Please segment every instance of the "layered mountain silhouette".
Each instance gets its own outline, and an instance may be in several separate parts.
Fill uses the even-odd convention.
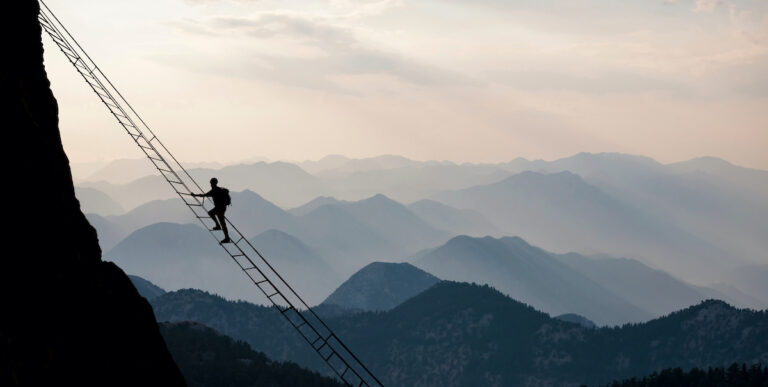
[[[323,301],[323,305],[336,305],[345,309],[371,311],[390,310],[410,298],[420,293],[440,281],[438,278],[407,263],[396,263],[374,262],[364,267],[339,286],[330,296]]]
[[[192,224],[157,223],[134,232],[104,255],[112,260],[127,272],[144,278],[165,289],[174,290],[185,288],[204,289],[234,299],[243,299],[259,303],[269,303],[266,299],[232,261],[211,238],[203,228]],[[269,260],[270,264],[310,303],[319,303],[336,288],[342,279],[321,256],[296,238],[281,231],[269,230],[250,240]]]
[[[284,279],[296,289],[309,304],[316,304],[323,297],[335,289],[344,278],[329,265],[326,259],[292,235],[276,230],[268,230],[251,239],[252,245],[257,247],[261,253],[268,257],[270,263]]]
[[[694,304],[707,299],[720,299],[741,307],[759,308],[761,304],[753,299],[735,293],[730,295],[715,289],[692,285],[676,278],[665,272],[651,268],[636,260],[605,256],[587,257],[573,253],[561,255],[554,255],[557,259],[591,280],[599,284],[604,288],[636,306],[657,316],[668,314],[685,306]]]
[[[612,380],[645,375],[665,368],[722,366],[737,362],[753,363],[768,356],[768,315],[764,312],[736,309],[720,301],[707,301],[652,321],[615,328],[585,328],[571,322],[561,321],[511,299],[489,287],[442,281],[387,312],[361,313],[332,318],[327,321],[352,350],[388,385],[442,385],[453,386],[546,384],[556,386],[608,383]],[[322,372],[322,365],[300,337],[273,309],[244,303],[235,303],[200,291],[185,290],[164,295],[152,301],[155,312],[160,320],[190,319],[201,322],[235,338],[244,340],[257,350],[263,350],[274,359],[289,360]]]
[[[113,200],[106,194],[94,188],[76,187],[76,195],[81,204],[82,208],[85,213],[94,213],[102,216],[123,214],[124,210],[118,203]]]
[[[122,159],[112,160],[86,176],[80,176],[84,180],[95,182],[103,181],[115,184],[125,184],[146,176],[158,173],[153,164],[144,157],[139,159]],[[222,168],[222,165],[216,162],[185,162],[184,165],[188,168],[196,169],[198,168],[217,169]]]
[[[483,215],[476,211],[472,210],[460,210],[432,200],[425,199],[412,203],[407,206],[412,212],[437,229],[445,230],[456,235],[483,236],[492,235],[497,236],[502,234],[499,228],[487,220]]]
[[[569,172],[546,174],[524,172],[497,183],[437,195],[436,199],[454,207],[477,210],[498,226],[508,235],[519,235],[536,243],[558,251],[600,252],[613,254],[642,256],[647,262],[666,270],[691,276],[691,267],[723,268],[728,255],[713,245],[666,221],[616,199],[595,186],[588,184],[579,176]]]
[[[530,245],[520,238],[474,238],[462,236],[453,239],[443,246],[417,254],[411,259],[414,264],[442,278],[489,284],[517,299],[528,303],[537,308],[553,314],[576,313],[583,315],[601,325],[642,321],[667,314],[706,299],[720,299],[741,307],[762,308],[763,304],[758,300],[735,290],[725,291],[715,288],[693,285],[672,276],[667,273],[647,266],[636,260],[606,256],[587,257],[576,253],[554,254]],[[597,315],[595,305],[614,305],[610,307],[602,306]],[[760,278],[757,270],[754,278]]]
[[[452,239],[444,245],[417,255],[412,262],[417,266],[443,279],[490,284],[511,297],[534,306],[539,309],[552,314],[576,313],[586,316],[600,325],[613,325],[633,321],[643,321],[651,318],[652,314],[637,307],[564,264],[544,250],[530,245],[520,238],[508,237],[497,239],[491,237],[479,238],[460,236]]]
[[[228,166],[218,169],[191,168],[189,172],[201,185],[204,191],[209,190],[208,182],[211,177],[217,177],[222,185],[233,191],[240,191],[248,189],[256,189],[260,194],[281,205],[289,207],[299,205],[321,195],[326,191],[323,187],[323,183],[293,164],[280,162],[270,163],[260,162],[256,163]],[[81,182],[78,186],[98,189],[107,194],[124,208],[129,210],[153,200],[161,200],[175,197],[174,193],[159,174],[154,173],[125,183],[118,184],[101,181],[91,181]]]
[[[581,153],[570,157],[553,161],[519,162],[516,166],[520,171],[529,170],[550,173],[569,171],[579,175],[588,182],[614,197],[622,200],[662,220],[675,225],[727,252],[729,256],[747,261],[756,262],[768,246],[760,231],[768,227],[768,203],[765,199],[768,194],[768,171],[757,170],[733,165],[724,160],[712,157],[704,157],[673,164],[664,165],[646,157],[614,153],[589,154]],[[716,276],[707,279],[715,280]]]
[[[646,157],[613,153],[581,154],[552,161],[516,159],[508,163],[490,164],[460,164],[432,161],[422,162],[391,155],[358,160],[335,155],[316,162],[299,163],[308,173],[291,163],[252,163],[213,169],[192,168],[192,173],[203,183],[212,176],[225,177],[229,188],[236,191],[250,189],[282,207],[301,206],[290,211],[293,215],[303,216],[325,204],[343,205],[345,200],[357,201],[380,194],[402,202],[416,202],[408,209],[432,227],[454,235],[493,236],[518,235],[554,251],[577,251],[587,254],[606,253],[634,258],[652,267],[665,270],[680,278],[704,284],[718,282],[723,271],[734,266],[763,263],[763,253],[768,247],[760,232],[768,226],[768,177],[768,172],[735,166],[723,160],[709,157],[665,165]],[[153,199],[171,198],[172,194],[158,177],[144,177],[127,184],[84,182],[82,186],[100,189],[127,210]],[[269,223],[254,234],[274,228],[296,235],[309,244],[312,236]],[[401,254],[395,245],[373,250],[380,260]],[[439,208],[432,202],[421,202],[430,196],[454,208]],[[363,251],[359,249],[343,259],[354,262]],[[739,283],[728,282],[740,292]],[[300,205],[320,196],[319,200]],[[322,253],[332,256],[330,249]]]
[[[232,192],[233,205],[229,208],[227,215],[245,235],[255,235],[274,229],[295,236],[327,259],[329,264],[342,275],[348,275],[376,259],[389,260],[399,259],[420,250],[445,242],[452,235],[427,223],[403,205],[381,195],[355,202],[348,202],[327,198],[320,198],[289,212],[273,204],[254,192],[248,190],[241,192]],[[89,216],[97,221],[99,227],[103,226],[105,238],[102,242],[102,247],[109,248],[138,229],[160,222],[166,222],[183,224],[198,223],[189,210],[177,198],[146,203],[122,215],[105,217]]]

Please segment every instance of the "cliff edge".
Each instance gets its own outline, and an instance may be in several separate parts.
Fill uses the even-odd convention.
[[[6,46],[1,75],[3,155],[5,178],[3,193],[7,214],[0,263],[0,385],[148,385],[181,386],[186,384],[166,347],[149,303],[138,294],[128,277],[114,264],[102,261],[96,231],[87,221],[76,198],[69,163],[63,148],[58,127],[58,107],[45,72],[41,31],[37,19],[39,6],[36,0],[17,0],[3,4],[2,25]]]

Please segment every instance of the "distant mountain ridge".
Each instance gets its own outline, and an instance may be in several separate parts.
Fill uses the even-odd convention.
[[[650,263],[676,273],[692,274],[684,268],[693,266],[712,269],[725,267],[725,259],[728,255],[713,245],[662,219],[613,197],[575,174],[566,171],[548,174],[533,172],[523,172],[496,183],[436,195],[435,199],[456,208],[477,210],[499,227],[508,235],[519,235],[536,243],[557,251],[601,252],[619,255],[629,252],[645,257]]]
[[[412,257],[411,261],[417,266],[444,279],[490,284],[510,296],[552,314],[577,313],[595,321],[600,325],[645,321],[651,318],[664,315],[709,298],[717,298],[742,307],[761,308],[762,304],[754,298],[742,295],[722,292],[716,289],[692,285],[659,270],[653,269],[636,260],[606,256],[588,257],[576,253],[554,254],[529,244],[521,238],[507,237],[496,239],[491,237],[477,238],[460,236],[439,247],[424,251]]]
[[[236,192],[232,191],[233,203],[226,214],[245,235],[257,235],[269,230],[277,230],[293,236],[311,247],[324,257],[330,257],[328,263],[341,274],[347,275],[375,260],[395,260],[417,251],[448,240],[452,234],[434,227],[417,216],[405,206],[382,195],[378,195],[358,202],[346,202],[328,198],[316,199],[296,215],[284,210],[251,191]],[[105,249],[138,229],[160,222],[169,222],[182,224],[198,222],[177,198],[146,203],[120,216],[110,216],[97,219],[108,236],[102,245]]]
[[[171,223],[159,223],[137,230],[104,255],[112,260],[127,272],[140,276],[166,289],[175,290],[186,288],[204,289],[234,299],[243,299],[259,303],[269,303],[248,278],[239,269],[227,254],[220,249],[204,229],[194,224],[182,225]],[[323,257],[291,235],[275,230],[269,230],[258,235],[251,240],[269,260],[275,269],[311,304],[319,303],[338,286],[342,279]]]
[[[443,279],[490,284],[512,297],[552,314],[576,313],[586,316],[600,325],[613,325],[631,321],[642,321],[652,318],[651,314],[633,305],[562,263],[544,250],[530,245],[520,238],[507,237],[496,239],[491,237],[475,238],[459,235],[440,247],[422,253],[413,258],[413,264]]]
[[[336,155],[322,161],[324,172],[310,175],[291,163],[257,163],[221,168],[228,179],[245,186],[259,185],[274,173],[292,181],[291,185],[269,184],[269,195],[305,187],[301,195],[317,198],[287,212],[251,191],[244,191],[228,214],[251,236],[274,228],[294,236],[329,258],[345,276],[374,260],[397,261],[421,249],[433,247],[456,235],[489,236],[518,235],[556,252],[579,251],[582,255],[603,253],[635,259],[648,266],[662,269],[681,279],[702,284],[717,283],[718,293],[741,305],[768,305],[760,283],[768,280],[748,274],[723,275],[734,266],[764,265],[764,252],[768,247],[760,232],[768,227],[768,171],[739,167],[717,158],[702,158],[665,165],[646,157],[614,153],[580,154],[552,161],[516,159],[506,164],[461,164],[439,161],[421,162],[393,156],[356,160]],[[105,251],[138,228],[157,222],[187,223],[195,221],[175,198],[166,202],[153,202],[117,217],[90,217],[101,228],[100,243]],[[171,194],[164,183],[155,185],[149,177],[112,190],[128,199],[139,201],[156,193]],[[381,201],[363,212],[355,212],[366,202],[377,202],[377,193],[384,193],[389,200],[413,196],[417,201],[405,207],[409,212]],[[478,209],[452,202],[449,207],[423,197],[433,195],[437,198],[458,194]],[[376,214],[398,215],[389,223],[372,221]],[[219,170],[198,169],[203,181]],[[102,189],[99,183],[84,183]],[[367,198],[355,203],[345,200]]]

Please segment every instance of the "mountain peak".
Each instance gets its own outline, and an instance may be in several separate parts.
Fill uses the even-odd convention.
[[[374,262],[359,270],[340,286],[325,300],[322,304],[334,304],[349,309],[374,310],[390,310],[406,300],[423,291],[438,282],[438,278],[426,272],[407,263]]]
[[[377,194],[372,196],[368,198],[362,200],[358,203],[368,203],[385,204],[389,205],[394,204],[401,206],[401,204],[391,199],[385,195],[380,193]]]
[[[451,311],[459,311],[469,308],[493,314],[503,309],[507,313],[516,315],[519,320],[544,322],[549,320],[549,316],[528,305],[508,297],[492,286],[461,282],[449,281],[444,280],[437,283],[424,291],[404,302],[393,310],[393,313],[407,315],[414,313],[426,315]]]

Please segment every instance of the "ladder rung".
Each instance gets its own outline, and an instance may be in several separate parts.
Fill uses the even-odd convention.
[[[84,70],[88,72],[89,73],[85,75],[87,75],[93,78],[94,77],[90,75],[90,71],[91,72],[87,65],[83,62],[82,58],[77,58],[79,59],[75,62],[74,66]]]
[[[92,90],[101,97],[102,101],[105,102],[105,100],[112,100],[110,96],[106,94],[102,93],[101,93],[94,87],[92,87]],[[113,112],[110,108],[110,110],[114,115],[114,110]],[[120,121],[119,118],[118,120]]]
[[[294,309],[293,306],[290,306],[284,309],[280,309],[281,313],[283,314],[292,309]]]
[[[70,62],[73,62],[80,58],[73,52],[68,48],[64,46],[59,45],[60,48],[63,53],[69,58]],[[64,50],[68,50],[70,52],[69,53],[66,51]]]
[[[61,42],[61,45],[65,45],[63,46],[71,51],[69,52],[73,52],[69,47],[68,45],[63,39],[59,38],[55,32],[51,33],[49,33],[49,36],[56,41]],[[59,45],[58,43],[57,45]]]
[[[318,334],[318,338],[313,341],[310,345],[314,348],[315,348],[315,344],[319,341],[323,339],[321,335]],[[322,346],[321,347],[322,349]]]
[[[325,361],[328,362],[331,357],[335,354],[336,354],[335,350],[332,349],[332,350],[327,357],[324,357]]]
[[[53,29],[52,25],[49,21],[49,20],[42,17],[39,17],[39,21],[42,27],[48,29]]]
[[[307,324],[307,322],[306,321],[302,321],[302,323],[298,325],[294,325],[295,330],[296,329],[300,329],[303,326]]]
[[[98,94],[103,97],[103,99],[112,101],[111,97],[104,88],[97,84],[87,82],[92,88],[92,90]],[[114,114],[115,111],[112,109],[109,110]],[[104,92],[100,92],[99,90],[103,91]]]
[[[280,293],[281,292],[277,291],[273,293],[272,294],[267,296],[270,300],[272,299],[270,298]]]
[[[59,35],[57,31],[48,23],[41,23],[41,25],[51,37],[57,36]]]
[[[168,182],[172,184],[178,184],[183,185],[184,183],[179,181],[167,179]]]

